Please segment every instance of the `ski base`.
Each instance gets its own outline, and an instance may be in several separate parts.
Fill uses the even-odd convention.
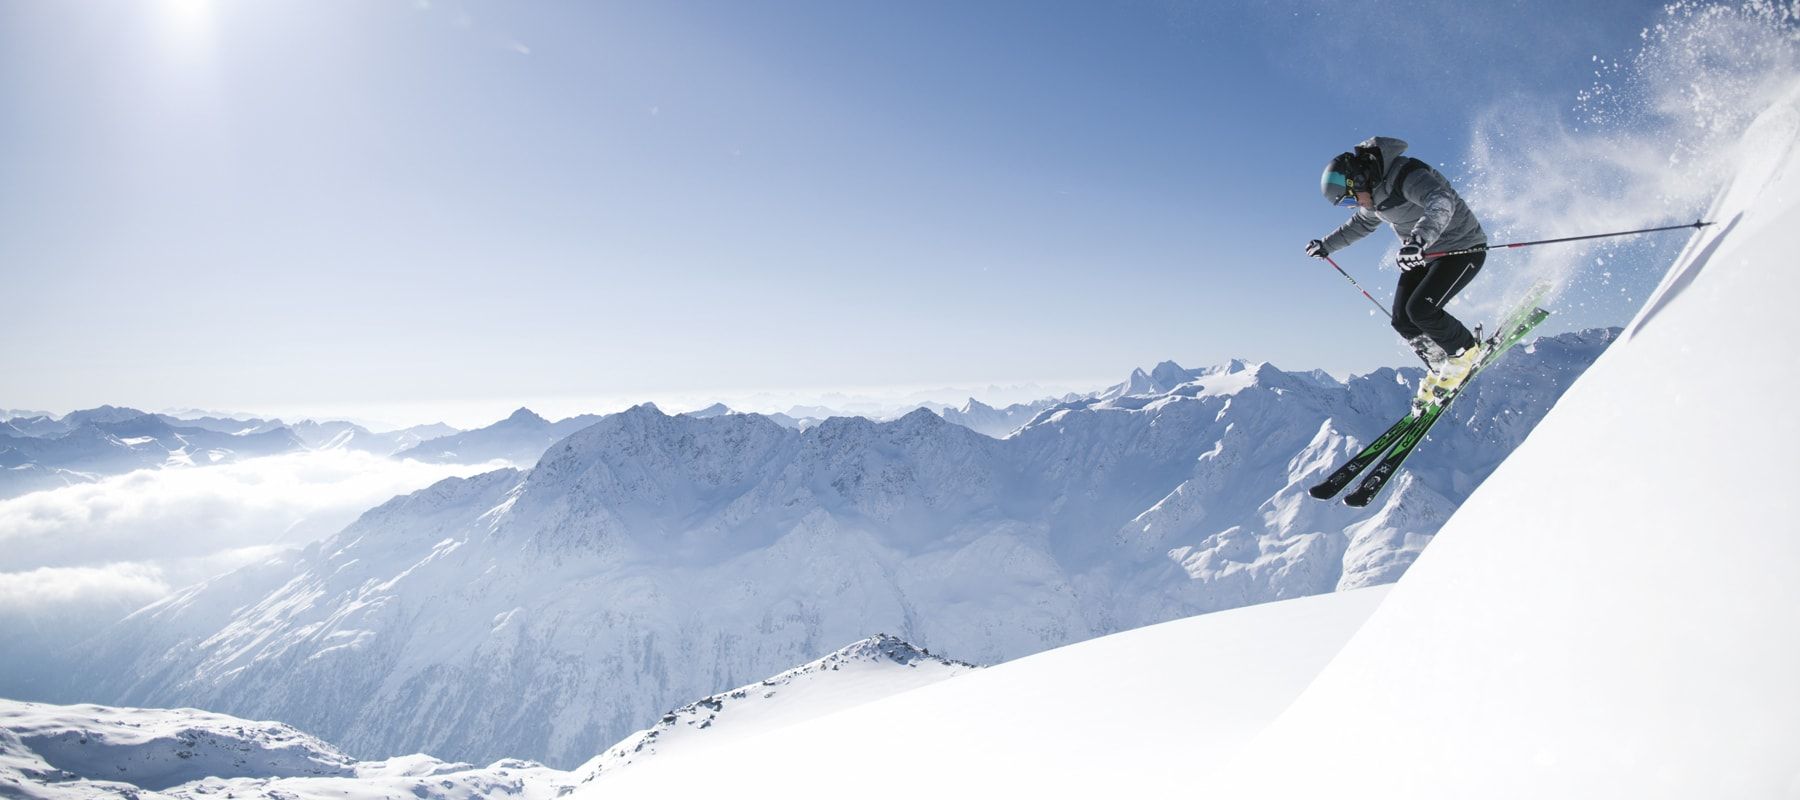
[[[1397,421],[1366,447],[1332,473],[1322,482],[1309,488],[1309,494],[1316,499],[1326,500],[1338,494],[1407,434],[1410,429],[1420,421],[1420,416],[1410,414]]]

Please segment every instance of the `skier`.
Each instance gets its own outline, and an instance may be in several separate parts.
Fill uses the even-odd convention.
[[[1400,139],[1376,136],[1333,158],[1322,173],[1321,188],[1326,199],[1335,205],[1357,208],[1350,219],[1326,237],[1307,243],[1306,254],[1320,259],[1370,234],[1385,220],[1402,240],[1397,261],[1401,270],[1393,308],[1393,327],[1427,363],[1430,369],[1422,394],[1453,387],[1480,358],[1482,345],[1464,324],[1442,308],[1477,275],[1485,259],[1485,252],[1428,259],[1425,253],[1467,249],[1486,245],[1486,236],[1474,214],[1442,175],[1420,159],[1402,156],[1408,144]]]

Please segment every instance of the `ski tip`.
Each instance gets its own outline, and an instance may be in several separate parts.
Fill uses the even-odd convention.
[[[1344,501],[1345,505],[1356,508],[1361,508],[1366,507],[1373,498],[1373,495],[1365,496],[1358,493],[1344,497]]]
[[[1311,497],[1321,500],[1329,500],[1336,494],[1337,490],[1331,487],[1323,485],[1319,485],[1308,488],[1308,492]]]

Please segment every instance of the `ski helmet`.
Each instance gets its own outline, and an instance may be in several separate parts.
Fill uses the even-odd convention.
[[[1359,152],[1344,152],[1335,157],[1326,165],[1321,178],[1321,191],[1327,201],[1338,206],[1351,206],[1356,204],[1354,194],[1359,191],[1369,192],[1378,178],[1379,155],[1372,151],[1367,153]]]

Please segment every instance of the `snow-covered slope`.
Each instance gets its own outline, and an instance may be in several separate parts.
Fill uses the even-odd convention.
[[[582,784],[610,778],[624,768],[667,753],[690,759],[786,727],[961,675],[976,668],[972,665],[934,655],[894,637],[880,634],[841,649],[815,661],[752,684],[696,701],[666,714],[655,726],[631,735],[574,771]]]
[[[503,759],[481,769],[420,755],[356,763],[328,744],[281,724],[251,721],[190,709],[148,709],[49,705],[0,700],[0,797],[57,798],[128,797],[224,797],[293,800],[357,798],[553,798],[609,779],[629,765],[668,755],[691,759],[779,729],[965,674],[973,666],[933,655],[891,636],[878,636],[846,646],[821,659],[727,693],[705,698],[667,713],[656,726],[633,735],[570,773],[515,759]]]
[[[130,617],[93,645],[59,697],[138,706],[186,705],[293,723],[366,758],[421,751],[478,763],[513,756],[573,767],[679,704],[727,690],[881,631],[980,663],[995,663],[1086,638],[1203,612],[1378,583],[1400,574],[1466,491],[1523,435],[1526,425],[1492,428],[1453,419],[1420,459],[1442,458],[1443,483],[1403,482],[1376,508],[1357,510],[1310,500],[1303,488],[1403,410],[1416,373],[1385,370],[1341,384],[1240,362],[1209,370],[1163,394],[1080,400],[1047,411],[1004,441],[981,435],[922,410],[888,423],[838,417],[800,433],[756,415],[668,416],[648,405],[606,417],[551,447],[534,469],[445,482],[371,511],[339,535],[273,567],[264,565],[180,594]],[[1528,424],[1606,344],[1610,333],[1573,334],[1508,360],[1512,379],[1531,387]]]
[[[373,762],[354,762],[326,743],[279,723],[250,721],[192,709],[149,709],[46,705],[0,700],[0,797],[57,800],[188,798],[229,798],[275,800],[389,800],[402,797],[429,800],[474,800],[494,797],[555,798],[573,789],[573,775],[529,762],[506,759],[481,769],[418,755]]]
[[[731,748],[658,758],[587,787],[574,797],[838,796],[848,786],[864,798],[961,797],[1126,797],[1203,796],[1218,771],[1228,766],[1238,745],[1282,711],[1380,603],[1389,588],[1375,587],[1203,615],[1103,637],[1021,659],[734,743]],[[1282,796],[1250,792],[1240,797]]]
[[[190,709],[151,710],[94,706],[56,706],[0,700],[0,729],[6,732],[9,750],[21,746],[56,771],[91,780],[116,781],[155,791],[206,777],[277,776],[342,776],[351,774],[351,760],[327,744],[279,723],[255,722]],[[24,758],[15,750],[7,755]]]
[[[1692,242],[1622,340],[1572,389],[1535,433],[1465,505],[1365,629],[1284,717],[1258,740],[1239,769],[1240,784],[1263,796],[1416,797],[1794,797],[1800,790],[1800,502],[1793,491],[1800,422],[1783,404],[1799,392],[1788,313],[1800,291],[1800,273],[1793,268],[1794,231],[1800,230],[1800,87],[1752,127],[1736,182],[1708,216],[1723,223]]]

